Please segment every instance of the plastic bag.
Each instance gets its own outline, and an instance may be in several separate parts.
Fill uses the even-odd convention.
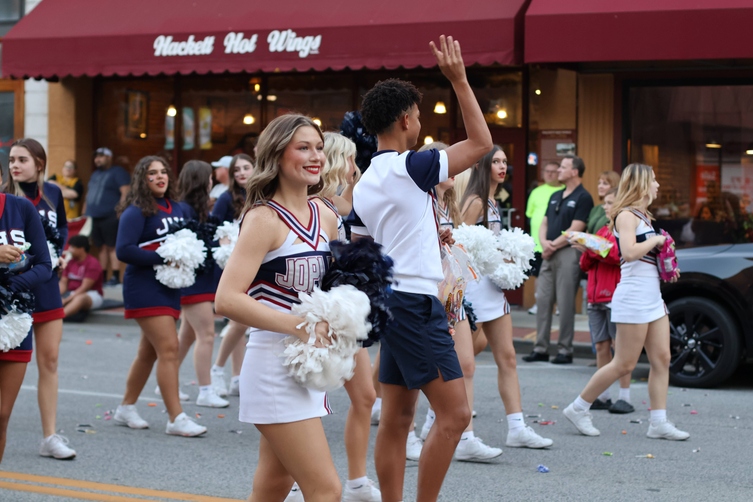
[[[444,279],[438,284],[438,296],[445,308],[449,326],[451,330],[461,317],[464,294],[468,282],[477,280],[478,276],[471,264],[470,260],[463,247],[457,244],[451,247],[444,243],[442,247],[442,264]]]
[[[661,280],[665,282],[670,282],[678,278],[680,273],[676,253],[675,241],[673,239],[664,229],[659,230],[666,238],[665,243],[659,251],[657,255],[657,266]]]
[[[569,231],[562,232],[567,237],[569,244],[578,244],[583,246],[587,249],[599,255],[604,258],[608,255],[613,245],[609,240],[596,235],[583,232]]]

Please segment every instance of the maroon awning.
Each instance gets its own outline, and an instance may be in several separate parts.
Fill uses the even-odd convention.
[[[525,63],[540,63],[669,60],[699,60],[753,58],[753,45],[750,40],[750,31],[753,24],[753,3],[748,0],[532,0],[525,17]]]
[[[478,0],[471,2],[436,0],[430,3],[399,0],[380,0],[376,2],[354,2],[350,0],[278,0],[266,1],[230,0],[199,1],[173,0],[44,0],[3,38],[3,76],[45,78],[87,75],[138,75],[307,70],[414,67],[435,65],[428,44],[443,34],[454,35],[461,43],[467,64],[522,64],[522,50],[516,50],[516,39],[521,42],[525,0]]]

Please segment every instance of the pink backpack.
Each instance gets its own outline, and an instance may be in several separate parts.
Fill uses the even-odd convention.
[[[657,254],[657,266],[661,280],[665,282],[669,282],[679,277],[679,270],[675,247],[675,242],[670,235],[663,229],[661,229],[661,234],[665,236],[666,240],[664,244]]]

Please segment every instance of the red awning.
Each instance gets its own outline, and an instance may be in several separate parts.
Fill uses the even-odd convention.
[[[749,32],[753,23],[753,4],[748,0],[570,0],[533,0],[525,15],[525,63],[536,63],[669,60],[685,60],[753,58],[753,45],[750,41]]]
[[[3,76],[45,78],[88,75],[138,75],[307,70],[414,67],[432,67],[434,63],[428,43],[445,33],[460,40],[467,64],[521,64],[522,52],[516,53],[516,38],[522,41],[523,6],[527,0],[478,0],[471,2],[436,0],[430,3],[399,0],[381,0],[377,2],[355,2],[348,0],[280,0],[251,2],[247,0],[188,1],[184,0],[44,0],[3,38]]]

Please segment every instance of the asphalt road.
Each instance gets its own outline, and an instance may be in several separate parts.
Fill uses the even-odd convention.
[[[505,454],[489,464],[453,463],[440,496],[442,501],[553,500],[751,500],[753,496],[753,377],[749,367],[741,369],[728,386],[712,390],[670,388],[668,417],[692,435],[688,441],[679,443],[646,439],[647,411],[646,366],[639,366],[634,375],[633,400],[638,412],[621,416],[595,411],[595,425],[603,432],[599,438],[580,437],[560,413],[594,372],[589,360],[578,360],[571,366],[518,362],[525,414],[542,416],[526,420],[554,420],[552,425],[530,424],[540,433],[555,440],[552,449],[540,451],[503,448],[506,429],[503,406],[497,394],[495,368],[489,352],[479,355],[476,383],[476,434],[493,446],[502,446]],[[153,427],[140,432],[113,425],[105,416],[120,403],[126,374],[137,347],[138,333],[135,325],[67,324],[61,346],[58,427],[79,454],[74,461],[59,461],[38,456],[38,444],[41,434],[36,399],[36,364],[30,365],[9,426],[9,439],[0,472],[0,501],[49,501],[85,498],[92,500],[193,500],[246,499],[257,459],[259,435],[253,427],[237,421],[237,398],[231,398],[231,408],[218,411],[185,404],[187,414],[201,414],[199,421],[210,429],[205,438],[189,439],[164,435],[166,419],[162,402],[152,394],[155,384],[153,376],[139,403],[140,413]],[[344,478],[347,472],[342,434],[348,403],[347,394],[341,389],[330,396],[336,413],[323,420],[338,470]],[[190,354],[181,370],[182,389],[195,399],[197,392]],[[405,501],[414,500],[417,464],[407,461]],[[373,460],[369,461],[369,477],[376,479]],[[546,474],[536,471],[541,463],[551,470]],[[425,413],[426,401],[421,400],[419,417]],[[372,428],[372,448],[376,429]]]

